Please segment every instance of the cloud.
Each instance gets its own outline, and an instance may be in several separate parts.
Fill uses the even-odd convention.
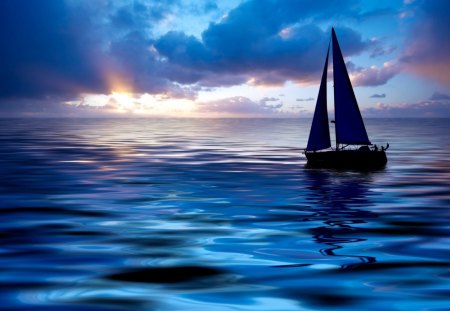
[[[350,76],[354,86],[377,86],[385,84],[398,73],[400,72],[400,68],[395,63],[391,62],[385,62],[382,67],[372,66],[368,68],[355,68],[351,71]]]
[[[436,92],[434,92],[430,98],[430,100],[450,100],[450,95],[442,93]]]
[[[121,90],[136,93],[164,94],[182,97],[195,98],[198,89],[204,87],[228,86],[246,83],[250,85],[282,85],[288,80],[300,82],[316,82],[319,78],[323,63],[320,55],[325,55],[330,36],[330,29],[319,28],[318,24],[333,20],[352,18],[361,15],[356,6],[357,0],[329,1],[322,0],[246,1],[239,4],[222,18],[210,23],[198,37],[179,31],[160,31],[174,18],[174,14],[187,10],[192,13],[209,14],[218,10],[216,2],[210,1],[199,4],[193,1],[174,0],[154,1],[91,1],[59,0],[49,1],[3,0],[0,4],[0,81],[0,100],[10,98],[45,98],[53,100],[73,99],[84,93],[108,93]],[[342,24],[335,27],[346,56],[356,55],[372,46],[371,42],[363,39],[360,33]]]
[[[450,20],[447,15],[450,10],[450,2],[446,0],[434,0],[432,1],[417,1],[410,4],[411,8],[414,12],[414,17],[410,19],[412,24],[409,30],[407,39],[404,44],[404,48],[400,59],[406,69],[420,75],[430,77],[447,85],[450,85],[450,42],[448,39],[448,31],[450,28]]]
[[[178,3],[175,1],[159,1],[142,1],[124,2],[119,6],[115,7],[113,3],[109,4],[109,21],[111,25],[118,29],[122,28],[126,31],[148,29],[150,28],[152,23],[156,23],[168,18]]]
[[[190,82],[211,85],[211,75],[223,74],[237,77],[236,84],[242,83],[242,76],[250,85],[279,85],[288,80],[308,82],[317,80],[322,64],[317,55],[324,55],[330,38],[330,29],[323,30],[311,22],[340,16],[346,13],[347,7],[353,1],[325,1],[278,1],[280,2],[251,0],[242,3],[226,15],[222,20],[211,24],[202,34],[201,38],[186,35],[182,32],[170,32],[160,38],[154,44],[159,53],[168,59],[171,64],[176,65],[190,73]],[[369,47],[371,41],[364,41],[359,33],[347,27],[336,27],[337,32],[347,56],[357,54]],[[170,78],[181,83],[185,77],[174,74]]]
[[[103,78],[99,74],[96,64],[90,56],[89,51],[78,39],[78,34],[88,30],[84,29],[84,24],[80,24],[75,27],[67,22],[73,18],[64,0],[47,1],[5,0],[0,2],[0,82],[0,97],[43,97],[51,95],[70,96],[86,90],[105,90]]]
[[[395,46],[391,46],[385,47],[381,45],[377,45],[372,51],[370,55],[371,58],[375,58],[378,57],[392,54],[396,49],[396,47]]]
[[[398,14],[398,11],[392,8],[381,8],[379,9],[374,9],[369,11],[361,12],[360,13],[355,15],[355,19],[359,21],[359,22],[366,21],[370,19],[375,19],[387,16],[390,16]]]
[[[111,110],[100,107],[93,107],[80,109],[80,102],[71,104],[72,105],[61,103],[61,99],[50,99],[46,98],[40,99],[35,99],[15,98],[13,99],[5,99],[3,104],[0,107],[0,113],[2,117],[11,118],[50,118],[71,117],[110,117],[118,114],[111,114]]]
[[[159,53],[168,59],[169,63],[180,68],[183,72],[190,73],[187,77],[174,71],[170,79],[182,83],[198,83],[211,86],[221,86],[220,81],[214,78],[218,75],[225,75],[231,77],[236,77],[234,84],[245,82],[252,85],[279,85],[289,80],[310,82],[308,81],[317,81],[320,68],[323,64],[317,60],[317,55],[325,54],[325,50],[329,39],[329,31],[323,31],[315,25],[294,26],[285,31],[290,33],[284,37],[280,36],[279,32],[284,30],[275,29],[273,33],[256,33],[249,31],[237,30],[243,28],[243,25],[238,24],[221,28],[219,23],[209,27],[203,34],[203,40],[177,32],[169,32],[154,43]],[[361,52],[366,46],[360,35],[348,28],[337,29],[344,41],[353,43],[347,45],[349,55]]]
[[[159,93],[181,93],[184,88],[170,80],[169,71],[178,69],[168,66],[152,46],[152,31],[155,25],[164,21],[179,3],[175,0],[153,2],[137,1],[116,1],[118,2],[61,0],[47,1],[5,0],[0,2],[0,69],[0,98],[49,98],[62,100],[75,97],[83,93],[108,93],[116,88],[121,88],[129,91]]]
[[[212,116],[225,116],[260,117],[281,116],[284,114],[278,109],[282,107],[281,103],[273,105],[266,104],[269,101],[274,101],[279,99],[268,98],[264,98],[257,102],[245,97],[239,96],[231,97],[209,102],[200,103],[195,111],[196,113],[205,114]]]
[[[276,109],[281,108],[283,105],[279,98],[269,97],[263,97],[259,102],[261,106],[265,108]]]
[[[450,98],[436,98],[434,99],[424,100],[413,103],[405,103],[397,105],[388,105],[384,103],[377,103],[375,107],[369,108],[363,110],[363,115],[369,117],[393,117],[406,118],[411,117],[415,118],[432,117],[442,117],[446,118],[450,117]]]
[[[315,99],[312,97],[308,97],[310,98],[299,98],[295,100],[297,101],[312,101]]]
[[[374,94],[369,97],[370,98],[385,98],[386,96],[386,94],[384,93],[382,94]]]

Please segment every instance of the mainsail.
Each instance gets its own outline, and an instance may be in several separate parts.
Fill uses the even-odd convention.
[[[341,51],[338,43],[334,29],[332,29],[333,68],[334,90],[335,112],[336,140],[336,144],[348,144],[371,145],[363,121],[352,87]]]
[[[311,151],[319,150],[329,148],[331,145],[329,129],[328,123],[327,106],[327,71],[328,67],[329,47],[328,48],[324,69],[322,77],[318,96],[314,115],[307,146],[306,150]]]

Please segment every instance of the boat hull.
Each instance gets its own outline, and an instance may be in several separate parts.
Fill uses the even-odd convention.
[[[328,168],[361,169],[376,169],[383,168],[387,162],[385,151],[363,150],[342,150],[340,151],[335,151],[313,152],[309,151],[305,152],[308,167]]]

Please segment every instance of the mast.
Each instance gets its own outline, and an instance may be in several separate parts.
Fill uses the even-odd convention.
[[[336,149],[340,144],[347,144],[368,145],[372,144],[369,140],[361,114],[357,102],[342,54],[342,53],[333,27],[332,30],[333,69],[334,90],[335,114]]]
[[[328,60],[329,56],[330,44],[329,44],[325,63],[318,95],[314,115],[307,146],[306,151],[314,151],[324,149],[331,147],[331,143],[329,129],[328,121],[327,102],[327,82]]]

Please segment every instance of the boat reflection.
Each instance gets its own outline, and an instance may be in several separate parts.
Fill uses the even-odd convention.
[[[307,184],[307,188],[311,193],[311,200],[314,200],[315,211],[310,220],[315,221],[319,220],[323,225],[310,229],[314,241],[325,246],[320,251],[322,255],[326,256],[341,257],[337,262],[342,262],[341,268],[346,269],[358,265],[376,262],[376,257],[363,254],[354,254],[356,246],[345,252],[342,252],[350,247],[348,243],[355,243],[367,241],[364,234],[364,230],[361,226],[367,226],[371,219],[377,218],[377,214],[369,210],[370,207],[375,205],[370,200],[369,184],[370,186],[372,179],[371,173],[342,172],[323,170],[305,170]]]

